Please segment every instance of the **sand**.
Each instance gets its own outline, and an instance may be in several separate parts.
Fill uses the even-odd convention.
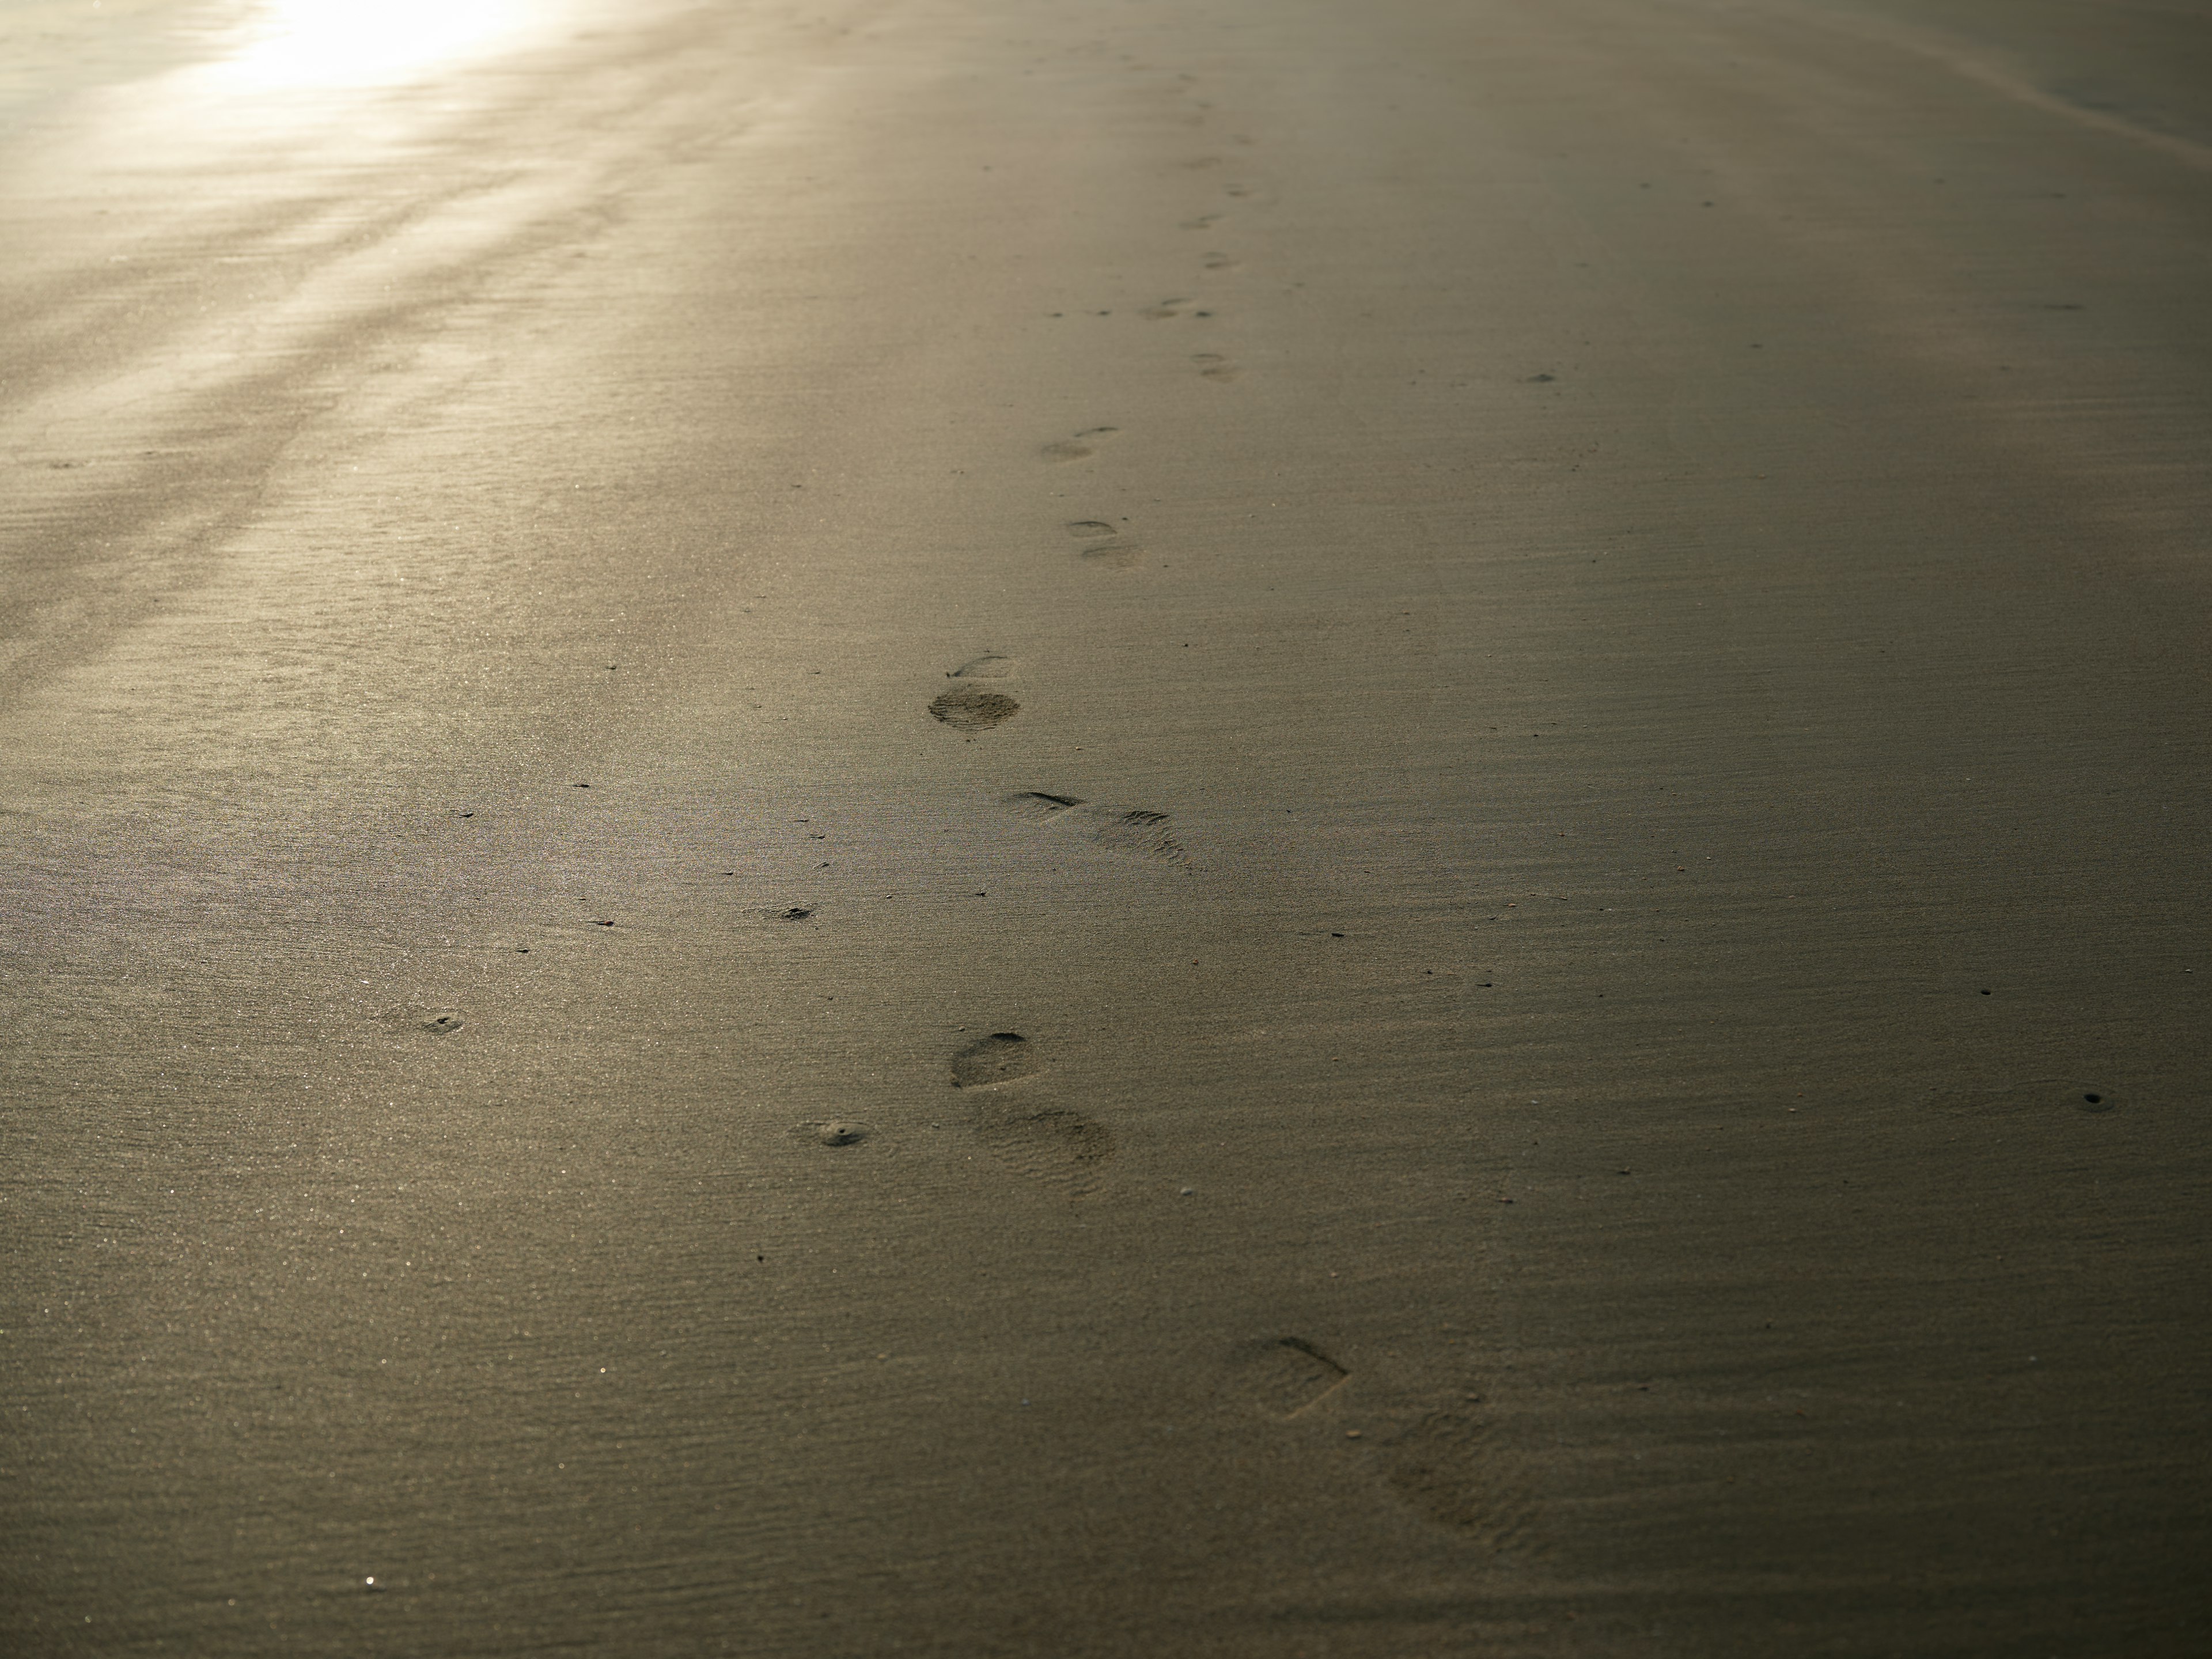
[[[2208,570],[2212,519],[2212,152],[2199,7],[1589,0],[833,0],[802,6],[575,3],[416,53],[306,61],[215,32],[19,100],[1,145],[0,864],[6,921],[0,1170],[0,1607],[23,1655],[2149,1655],[2195,1651],[2207,1618]]]

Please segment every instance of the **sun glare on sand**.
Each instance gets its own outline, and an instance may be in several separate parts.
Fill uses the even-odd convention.
[[[225,78],[271,89],[354,85],[407,76],[485,45],[529,20],[529,0],[269,0],[255,18],[248,40],[224,63]]]

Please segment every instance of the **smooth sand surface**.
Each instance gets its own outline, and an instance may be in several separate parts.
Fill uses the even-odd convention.
[[[416,54],[193,38],[171,70],[121,61],[20,111],[0,145],[0,844],[6,1011],[0,1177],[0,1607],[20,1655],[2158,1655],[2201,1652],[2209,1609],[2207,575],[2212,536],[2212,151],[2203,6],[1683,0],[857,0],[544,6],[514,29],[455,0]]]

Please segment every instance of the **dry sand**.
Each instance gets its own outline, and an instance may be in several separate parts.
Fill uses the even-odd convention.
[[[650,6],[582,0],[531,31],[347,83],[324,66],[145,68],[23,106],[1,147],[1,868],[6,913],[0,1580],[9,1651],[27,1655],[2151,1655],[2200,1651],[2207,1614],[2207,553],[2212,553],[2212,154],[2202,6],[1812,4],[1790,0],[866,0]]]

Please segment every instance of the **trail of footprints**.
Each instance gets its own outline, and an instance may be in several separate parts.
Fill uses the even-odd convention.
[[[967,1127],[976,1142],[1004,1168],[1076,1203],[1102,1190],[1118,1147],[1111,1127],[1053,1099],[1039,1046],[1021,1032],[995,1031],[967,1042],[950,1054],[945,1079],[967,1104]],[[1494,1447],[1490,1425],[1465,1409],[1444,1408],[1423,1413],[1361,1447],[1384,1483],[1420,1516],[1497,1554],[1525,1548],[1530,1538],[1528,1498]],[[1226,1357],[1225,1393],[1234,1407],[1286,1425],[1318,1424],[1344,1400],[1352,1373],[1318,1344],[1296,1335],[1248,1342]],[[1168,813],[1028,789],[1003,796],[1001,809],[1042,832],[1078,839],[1110,853],[1174,866],[1189,862]],[[991,651],[945,672],[952,684],[932,698],[926,711],[939,725],[969,734],[994,730],[1018,715],[1022,706],[1004,687],[1019,673],[1014,658]],[[1143,562],[1144,547],[1121,525],[1099,518],[1065,523],[1081,564],[1128,570]],[[384,1009],[378,1022],[393,1034],[437,1038],[463,1029],[458,1011],[410,1003]],[[872,1140],[875,1131],[859,1119],[836,1116],[793,1124],[793,1138],[809,1147],[847,1150]],[[1039,453],[1049,463],[1073,463],[1092,458],[1120,434],[1103,424],[1042,444]],[[1188,358],[1199,375],[1218,383],[1236,380],[1238,366],[1219,352],[1194,352]],[[1183,298],[1166,298],[1139,313],[1148,322],[1207,314]],[[812,921],[817,907],[799,902],[757,912],[761,920],[792,927]],[[2071,1090],[2095,1112],[2106,1097],[2070,1084],[2046,1088],[2054,1097]],[[1237,262],[1217,252],[1202,257],[1207,270],[1231,270]],[[1211,228],[1224,216],[1210,212],[1185,222],[1186,229]]]
[[[1115,1148],[1111,1130],[1078,1112],[1045,1102],[1020,1087],[1044,1072],[1034,1046],[1021,1033],[999,1032],[975,1039],[951,1058],[950,1082],[970,1097],[969,1127],[977,1139],[1009,1168],[1079,1199],[1097,1190]],[[1001,808],[1040,831],[1082,842],[1107,852],[1162,865],[1186,866],[1189,860],[1166,812],[1038,790],[1021,790],[1002,797]],[[1020,714],[1021,703],[1006,687],[1018,677],[1018,664],[1010,656],[992,651],[975,657],[945,674],[953,684],[930,698],[926,712],[938,724],[971,736],[1001,726]],[[1143,546],[1120,521],[1082,518],[1064,524],[1079,564],[1112,569],[1135,569],[1145,559]],[[1116,427],[1102,423],[1044,442],[1036,453],[1048,464],[1066,465],[1091,459],[1121,434]],[[1147,323],[1212,317],[1189,297],[1167,297],[1138,312]],[[1238,368],[1222,353],[1192,353],[1189,359],[1197,374],[1218,382],[1235,379]],[[800,1124],[799,1132],[826,1146],[857,1144],[860,1131],[846,1139],[842,1122]],[[1200,261],[1210,272],[1232,269],[1236,263],[1223,252],[1209,252]],[[1187,228],[1208,228],[1224,216],[1217,211],[1187,221]],[[811,912],[795,908],[781,915],[800,921]],[[1226,194],[1246,194],[1242,185],[1229,185]]]

